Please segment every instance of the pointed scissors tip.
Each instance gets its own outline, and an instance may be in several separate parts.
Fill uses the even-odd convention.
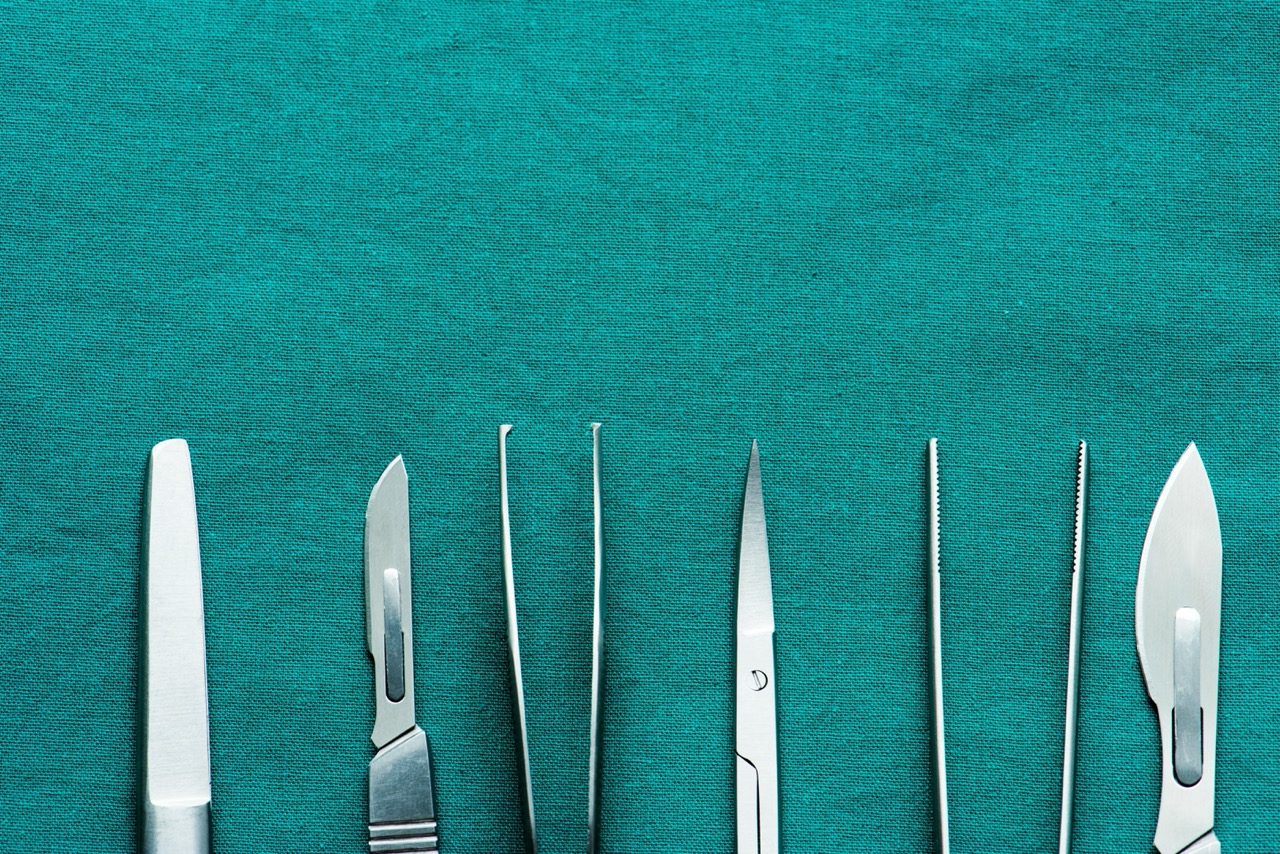
[[[762,479],[758,446],[757,442],[753,439],[749,460],[744,502],[748,504],[756,503],[761,505],[760,513],[763,517]]]

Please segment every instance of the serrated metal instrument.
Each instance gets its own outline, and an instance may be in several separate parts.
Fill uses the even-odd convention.
[[[1071,849],[1076,768],[1076,754],[1084,583],[1084,558],[1088,470],[1088,445],[1082,440],[1078,445],[1071,595],[1069,618],[1068,659],[1064,732],[1064,749],[1059,841],[1059,854],[1070,854]]]
[[[931,774],[931,790],[936,843],[939,854],[950,854],[943,687],[941,605],[940,531],[940,504],[937,439],[932,437],[928,444],[928,509],[927,513],[928,609],[928,622],[930,641]]]
[[[1135,599],[1135,623],[1138,654],[1150,698],[1158,713],[1162,764],[1161,796],[1154,845],[1161,854],[1220,854],[1221,846],[1214,832],[1215,758],[1221,605],[1222,545],[1216,504],[1208,476],[1195,443],[1189,445],[1173,469],[1156,504],[1142,550]]]
[[[146,854],[208,854],[210,846],[211,776],[203,596],[195,493],[188,445],[184,439],[171,439],[155,445],[150,454],[146,486],[145,561],[143,696],[143,848]]]
[[[433,852],[439,850],[439,832],[435,807],[429,741],[415,722],[412,599],[410,563],[408,485],[403,459],[398,455],[386,468],[371,493],[366,510],[364,548],[368,651],[373,663],[375,691],[375,722],[371,738],[377,751],[369,766],[369,854],[388,854],[392,852]]]

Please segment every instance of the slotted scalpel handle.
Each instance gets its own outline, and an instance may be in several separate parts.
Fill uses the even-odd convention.
[[[387,852],[433,852],[439,849],[438,824],[435,813],[429,744],[424,732],[415,726],[409,732],[379,750],[369,765],[369,854],[383,854]]]

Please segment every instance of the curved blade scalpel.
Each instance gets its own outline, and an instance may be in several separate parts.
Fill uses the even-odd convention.
[[[1217,698],[1221,596],[1222,548],[1216,505],[1208,476],[1195,444],[1190,444],[1174,468],[1155,507],[1142,552],[1135,601],[1137,648],[1149,695],[1158,712],[1161,739],[1162,783],[1160,807],[1154,845],[1163,854],[1216,854],[1221,849],[1213,832]]]

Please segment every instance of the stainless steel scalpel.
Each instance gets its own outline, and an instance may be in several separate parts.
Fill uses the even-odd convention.
[[[1149,695],[1158,712],[1161,739],[1162,789],[1154,846],[1163,854],[1220,854],[1221,846],[1214,833],[1215,755],[1221,602],[1222,546],[1214,494],[1195,443],[1189,445],[1169,476],[1153,513],[1141,555],[1135,601],[1137,648]]]
[[[368,498],[365,529],[365,574],[368,644],[374,667],[376,714],[372,740],[377,750],[369,768],[369,849],[372,854],[387,852],[435,852],[439,848],[429,745],[425,733],[415,724],[412,617],[407,477],[402,458],[397,456],[387,467]]]

